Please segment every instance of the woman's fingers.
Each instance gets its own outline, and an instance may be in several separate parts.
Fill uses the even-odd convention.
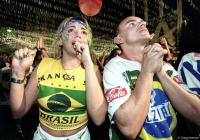
[[[26,58],[32,56],[30,57],[34,57],[36,53],[37,50],[36,49],[32,50],[27,48],[23,48],[16,50],[14,53],[14,57],[18,59],[21,59]]]

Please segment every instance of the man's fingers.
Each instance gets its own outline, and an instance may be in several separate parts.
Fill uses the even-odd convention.
[[[150,55],[157,57],[157,58],[161,58],[164,57],[165,54],[167,54],[167,51],[163,49],[163,50],[156,52],[152,52],[152,54]]]
[[[148,46],[144,49],[144,53],[147,53],[149,51],[156,51],[160,49],[161,48],[162,48],[160,44],[156,43],[153,44]]]
[[[160,45],[156,45],[152,46],[149,50],[148,48],[148,52],[146,54],[151,57],[151,56],[155,56],[159,58],[165,56],[163,55],[167,54],[167,50],[163,49]]]
[[[153,45],[148,45],[148,46],[144,48],[144,53],[147,53],[150,49],[152,46]]]
[[[156,46],[154,45],[150,45],[148,46],[144,49],[144,53],[146,53],[154,51],[156,48]]]

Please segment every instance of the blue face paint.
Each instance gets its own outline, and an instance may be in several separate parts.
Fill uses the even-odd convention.
[[[78,23],[86,27],[86,24],[82,21],[78,19],[73,19],[69,21],[67,21],[65,22],[60,30],[60,33],[62,33],[66,27],[73,23],[77,22]]]

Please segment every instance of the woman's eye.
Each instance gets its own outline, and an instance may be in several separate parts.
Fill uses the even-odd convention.
[[[73,29],[68,29],[67,32],[69,33],[73,31]]]
[[[86,35],[88,34],[87,31],[82,31],[83,34]]]

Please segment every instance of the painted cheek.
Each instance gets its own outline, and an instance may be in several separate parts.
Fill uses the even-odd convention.
[[[64,34],[63,36],[63,40],[66,41],[70,40],[69,39],[69,35],[68,34]]]

